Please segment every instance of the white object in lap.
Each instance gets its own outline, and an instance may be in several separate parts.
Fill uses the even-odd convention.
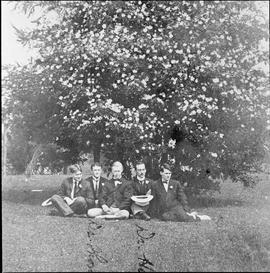
[[[145,206],[149,205],[149,202],[153,199],[153,195],[139,195],[137,196],[132,196],[131,198],[135,203],[136,204],[139,206]]]
[[[41,206],[45,207],[48,206],[52,205],[52,202],[50,197],[49,199],[48,199],[43,202],[42,202]]]

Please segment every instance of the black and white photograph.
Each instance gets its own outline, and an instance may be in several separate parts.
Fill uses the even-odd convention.
[[[2,196],[2,272],[270,272],[270,85],[269,62],[269,1],[137,1],[101,1],[1,1],[1,24]]]

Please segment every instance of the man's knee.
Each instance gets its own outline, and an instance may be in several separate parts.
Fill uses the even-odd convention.
[[[91,208],[93,209],[89,209],[87,213],[88,217],[93,218],[95,217],[103,214],[103,210],[100,208]]]
[[[148,207],[147,205],[147,208],[140,206],[136,205],[138,204],[133,203],[131,206],[131,211],[133,215],[137,214],[139,212],[146,211]]]
[[[171,212],[166,212],[162,214],[161,219],[161,220],[166,221],[176,221],[175,217],[176,218],[174,215],[173,216]]]
[[[58,202],[56,201],[61,200],[64,199],[60,196],[56,194],[55,194],[50,198],[52,202]]]
[[[129,217],[129,211],[125,210],[120,210],[118,214],[119,214],[124,217],[126,218],[124,219],[128,219]]]
[[[76,198],[75,202],[78,203],[82,204],[83,205],[87,205],[86,201],[84,197],[79,196],[79,197]]]

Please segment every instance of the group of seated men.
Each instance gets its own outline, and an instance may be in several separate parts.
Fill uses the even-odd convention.
[[[91,166],[92,176],[85,179],[82,178],[82,172],[81,167],[77,164],[71,166],[70,169],[72,176],[63,181],[57,194],[53,195],[50,200],[62,215],[66,217],[81,214],[85,214],[89,217],[94,218],[117,219],[128,219],[130,216],[136,219],[149,220],[153,218],[165,221],[176,221],[185,222],[207,220],[211,220],[204,215],[199,215],[195,212],[191,212],[187,203],[187,199],[182,186],[178,181],[171,179],[171,166],[165,163],[161,168],[160,173],[161,177],[156,182],[146,178],[146,170],[145,163],[140,161],[135,164],[136,175],[132,181],[128,181],[122,176],[123,170],[123,165],[118,160],[112,164],[112,177],[109,181],[101,176],[102,170],[100,163],[95,163]],[[151,197],[149,202],[135,202],[133,196],[137,196]]]

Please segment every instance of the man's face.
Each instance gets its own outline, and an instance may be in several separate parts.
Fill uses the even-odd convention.
[[[120,166],[116,166],[112,167],[112,174],[114,179],[120,179],[122,176],[122,167]]]
[[[160,172],[161,176],[163,181],[169,181],[171,177],[171,171],[167,169],[163,169],[165,170],[162,172]]]
[[[101,174],[101,167],[99,166],[93,166],[92,170],[93,174],[93,175],[95,178],[99,178]]]
[[[80,181],[82,178],[82,172],[78,171],[74,173],[73,176],[74,180],[76,181]]]
[[[145,178],[146,170],[145,165],[143,164],[138,164],[140,165],[136,165],[136,171],[137,177],[141,178],[141,179]]]

